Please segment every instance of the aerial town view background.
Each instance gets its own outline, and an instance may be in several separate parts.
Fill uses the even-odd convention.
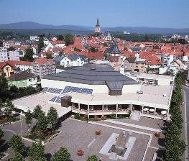
[[[189,0],[183,0],[116,0],[97,0],[93,1],[79,0],[39,0],[26,1],[22,0],[0,0],[0,160],[5,161],[189,161],[188,155],[189,129],[188,124],[189,114],[189,21],[187,21],[189,13]]]

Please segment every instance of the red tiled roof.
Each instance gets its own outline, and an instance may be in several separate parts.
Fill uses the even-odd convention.
[[[48,62],[52,63],[53,61],[54,60],[50,59],[40,57],[40,58],[35,59],[35,61],[34,62],[40,65],[46,64]]]
[[[145,59],[146,59],[146,64],[149,65],[160,65],[161,64],[161,60],[154,54],[156,53],[150,52],[140,52],[140,58]]]
[[[0,69],[2,69],[7,65],[11,66],[13,69],[16,69],[16,66],[14,64],[7,61],[8,62],[0,62]]]

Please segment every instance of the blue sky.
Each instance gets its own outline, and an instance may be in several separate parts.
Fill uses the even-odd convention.
[[[189,0],[0,0],[0,24],[24,21],[32,21],[44,24],[65,25],[72,25],[93,26],[95,25],[97,16],[100,20],[101,26],[135,26],[139,27],[143,26],[154,27],[161,27],[184,28],[189,28]]]

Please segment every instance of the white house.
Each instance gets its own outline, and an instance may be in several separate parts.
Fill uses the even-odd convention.
[[[10,60],[14,60],[19,61],[20,59],[20,52],[16,50],[14,51],[7,51],[7,49],[6,48],[2,48],[1,46],[0,51],[0,62],[2,62]]]
[[[60,65],[64,67],[79,66],[83,66],[87,61],[85,60],[87,59],[82,56],[75,54],[71,54],[66,56],[60,61]]]

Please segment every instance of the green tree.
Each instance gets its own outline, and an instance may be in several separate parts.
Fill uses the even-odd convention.
[[[46,130],[48,125],[48,121],[46,116],[45,115],[44,111],[43,113],[39,114],[37,118],[37,124],[36,125],[37,129],[41,130],[42,131]]]
[[[0,129],[0,141],[4,135],[4,133],[2,129]]]
[[[8,99],[7,99],[5,103],[5,111],[7,115],[11,115],[12,111],[13,111],[14,107],[13,103]]]
[[[8,81],[7,80],[4,76],[0,76],[0,97],[4,102],[6,98],[7,100],[8,90]]]
[[[63,147],[62,147],[53,155],[52,160],[53,161],[69,161],[71,156],[67,149]]]
[[[27,48],[25,52],[25,54],[23,58],[24,61],[28,61],[32,62],[34,60],[33,55],[34,55],[33,50],[32,48]]]
[[[16,152],[17,152],[21,154],[23,154],[25,146],[24,145],[22,142],[22,141],[21,137],[17,135],[13,135],[12,138],[11,138],[9,143],[11,147],[12,147],[16,154]]]
[[[50,109],[47,114],[48,123],[50,123],[52,128],[54,129],[54,126],[57,122],[58,117],[57,110],[55,109],[56,108],[50,107]]]
[[[44,156],[45,155],[44,152],[44,147],[41,142],[37,143],[33,143],[29,150],[29,157],[31,161],[45,161],[46,160]]]
[[[45,46],[44,41],[44,36],[42,35],[39,36],[38,49],[38,53],[40,53],[44,47]]]
[[[41,115],[43,112],[40,105],[37,105],[34,110],[33,113],[34,118],[36,118],[37,119],[39,115]]]
[[[31,113],[29,109],[28,111],[25,115],[25,120],[27,125],[31,125],[33,117],[32,113]]]
[[[64,38],[63,35],[58,35],[57,38],[57,40],[61,41],[65,39]]]
[[[53,55],[52,53],[47,53],[46,56],[47,59],[52,59],[53,58],[52,54]]]
[[[70,34],[66,34],[64,37],[65,45],[67,46],[74,43],[74,36]]]
[[[12,161],[24,161],[24,159],[22,155],[20,153],[16,152],[14,156],[15,157],[10,160]]]
[[[99,161],[98,157],[95,155],[91,155],[93,156],[89,156],[87,160],[88,161]]]

